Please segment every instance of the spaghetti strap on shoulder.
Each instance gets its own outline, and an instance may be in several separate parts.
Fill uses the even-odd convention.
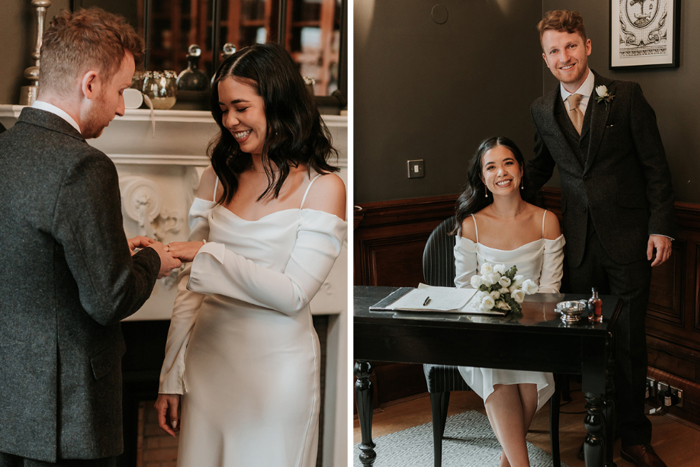
[[[317,179],[324,174],[317,174],[316,176],[312,178],[308,185],[301,202],[300,209],[302,209],[309,191],[309,190],[316,179]]]
[[[542,222],[542,238],[546,237],[545,236],[545,222],[547,210],[544,210]]]
[[[476,220],[474,214],[471,214],[471,216],[473,220],[475,229],[476,243],[479,243],[478,236],[478,230]]]
[[[213,194],[212,201],[216,202],[216,196],[218,188],[219,180],[219,179],[220,178],[216,177],[214,189]]]

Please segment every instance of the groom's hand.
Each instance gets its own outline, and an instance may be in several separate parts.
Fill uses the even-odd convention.
[[[154,249],[158,254],[160,258],[161,262],[160,270],[158,275],[158,279],[169,275],[172,270],[181,266],[181,261],[173,257],[170,253],[166,251],[164,245],[158,241],[153,243],[148,246]]]
[[[128,244],[132,257],[136,253],[135,248],[144,248],[149,246],[156,241],[144,236],[138,236],[127,240]]]
[[[654,256],[654,250],[656,250],[654,261],[651,263],[651,267],[654,267],[663,264],[670,256],[672,252],[672,242],[670,238],[662,235],[650,235],[648,243],[647,254],[647,259],[651,261]]]

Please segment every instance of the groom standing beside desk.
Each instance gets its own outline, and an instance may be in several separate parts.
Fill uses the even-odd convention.
[[[591,41],[586,36],[582,17],[577,11],[549,11],[538,25],[544,60],[547,66],[560,83],[554,90],[535,101],[531,108],[535,132],[535,155],[527,167],[531,187],[526,187],[530,199],[552,175],[555,164],[559,167],[562,195],[563,228],[567,243],[566,268],[571,293],[590,293],[592,287],[597,287],[600,293],[620,296],[625,301],[616,332],[616,403],[618,418],[618,432],[622,439],[622,457],[639,466],[666,466],[651,448],[651,424],[644,414],[645,384],[647,361],[645,321],[652,267],[662,264],[671,254],[671,241],[675,233],[673,194],[670,174],[654,113],[636,82],[608,80],[588,69],[587,57],[591,54]]]
[[[0,467],[103,467],[116,465],[116,456],[122,452],[121,359],[125,349],[119,321],[137,311],[149,296],[157,279],[181,264],[165,252],[163,245],[140,236],[127,242],[123,229],[116,167],[106,155],[88,145],[84,139],[97,137],[113,118],[124,113],[123,90],[130,86],[136,63],[142,55],[142,41],[125,21],[99,9],[64,14],[55,18],[43,37],[39,99],[32,107],[23,109],[15,125],[0,136],[0,329]]]

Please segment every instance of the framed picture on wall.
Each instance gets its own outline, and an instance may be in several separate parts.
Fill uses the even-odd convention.
[[[610,0],[610,69],[675,67],[679,67],[680,25],[680,0]]]

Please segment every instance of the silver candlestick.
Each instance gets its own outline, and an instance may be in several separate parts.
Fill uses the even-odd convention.
[[[34,65],[25,69],[24,73],[24,77],[30,81],[29,85],[21,87],[20,96],[20,105],[32,105],[36,99],[38,94],[38,84],[40,68],[40,51],[42,43],[42,39],[44,28],[44,24],[47,10],[51,5],[51,0],[32,0],[31,5],[35,12],[37,23],[36,47],[31,57],[34,61]]]

